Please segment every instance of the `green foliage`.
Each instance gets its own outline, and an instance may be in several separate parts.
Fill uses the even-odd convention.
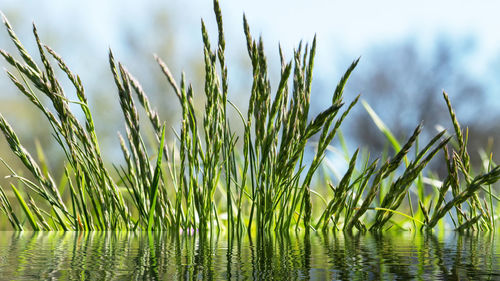
[[[500,168],[490,161],[485,171],[474,176],[467,151],[467,134],[463,134],[446,92],[444,96],[452,121],[457,145],[451,155],[448,146],[452,137],[441,131],[422,149],[417,148],[422,125],[417,126],[410,138],[402,146],[367,103],[362,104],[396,152],[393,157],[372,160],[359,149],[350,157],[347,152],[348,168],[337,184],[326,176],[332,194],[315,181],[315,176],[342,123],[358,101],[359,95],[345,109],[343,98],[344,87],[360,59],[355,60],[346,71],[334,91],[331,104],[318,115],[311,117],[309,113],[316,42],[314,37],[311,47],[300,44],[290,61],[286,61],[280,47],[281,75],[277,90],[272,91],[262,39],[254,40],[245,16],[243,22],[252,69],[253,80],[246,117],[228,100],[228,84],[222,16],[218,1],[213,1],[218,30],[218,43],[213,49],[203,20],[201,25],[205,68],[205,107],[203,112],[197,112],[193,104],[195,94],[182,75],[179,87],[165,62],[156,57],[161,70],[174,90],[182,109],[180,129],[170,147],[165,140],[165,128],[137,79],[109,51],[109,61],[125,123],[126,136],[119,135],[120,145],[125,162],[124,166],[113,165],[115,171],[111,174],[102,158],[92,116],[83,85],[78,75],[72,73],[63,60],[54,50],[42,44],[35,27],[33,31],[43,66],[39,66],[24,48],[5,17],[4,22],[10,36],[21,56],[21,61],[1,49],[0,53],[18,73],[6,72],[12,82],[47,119],[67,161],[62,186],[56,184],[42,158],[39,165],[23,146],[7,120],[0,114],[0,127],[13,153],[17,155],[34,180],[19,175],[3,161],[20,187],[11,186],[22,213],[11,204],[7,191],[0,187],[0,207],[16,231],[24,229],[25,216],[33,230],[186,230],[196,229],[202,232],[225,229],[230,233],[257,232],[261,234],[278,230],[302,229],[306,232],[320,229],[367,230],[377,231],[402,223],[394,220],[394,216],[422,227],[433,228],[449,214],[457,230],[473,229],[494,229],[495,221],[492,186],[500,177]],[[425,186],[425,167],[442,150],[449,173],[433,190]],[[156,153],[149,154],[139,120],[139,110],[145,111],[156,138]],[[51,64],[53,59],[72,84],[78,101],[68,99]],[[238,112],[244,127],[243,135],[236,135],[227,114],[232,108]],[[316,135],[318,140],[311,164],[305,164],[307,146]],[[40,93],[51,101],[51,110],[41,102]],[[79,105],[82,115],[71,110],[70,103]],[[412,197],[418,199],[418,211],[413,210]],[[326,204],[316,204],[315,194]],[[412,161],[409,152],[413,149],[416,153]],[[84,116],[84,124],[75,116]]]

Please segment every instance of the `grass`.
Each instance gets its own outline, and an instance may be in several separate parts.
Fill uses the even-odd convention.
[[[247,20],[243,18],[248,54],[251,62],[253,80],[246,116],[228,98],[228,67],[224,56],[225,44],[222,16],[218,1],[213,1],[219,36],[214,47],[211,43],[203,21],[201,26],[205,69],[204,92],[206,103],[203,113],[196,111],[193,102],[195,94],[183,75],[179,85],[161,58],[155,57],[161,70],[174,90],[182,110],[182,120],[174,142],[170,147],[165,140],[165,124],[153,108],[139,82],[109,51],[109,61],[125,123],[126,136],[118,135],[126,165],[110,164],[103,159],[84,87],[78,75],[74,74],[57,53],[41,42],[35,26],[33,30],[42,64],[38,65],[23,46],[5,17],[4,24],[20,55],[20,60],[0,49],[1,54],[12,68],[7,74],[16,87],[48,120],[54,137],[66,157],[63,181],[58,185],[42,163],[37,162],[21,143],[11,125],[0,114],[0,127],[11,149],[30,173],[29,177],[21,176],[4,161],[11,173],[13,198],[9,189],[0,186],[0,207],[14,229],[53,230],[127,230],[226,231],[230,233],[256,232],[261,233],[294,229],[306,232],[333,229],[348,231],[380,231],[394,226],[404,228],[407,221],[415,229],[432,229],[449,217],[457,230],[481,229],[495,230],[495,208],[498,199],[491,186],[500,179],[500,168],[487,156],[482,172],[473,173],[467,148],[467,131],[463,133],[446,92],[443,96],[454,127],[454,133],[440,132],[421,149],[418,144],[422,126],[418,125],[406,141],[400,143],[368,104],[362,102],[377,127],[383,132],[396,154],[373,159],[358,149],[352,155],[344,148],[349,167],[337,183],[327,175],[328,188],[323,188],[314,180],[335,137],[341,137],[340,127],[358,101],[359,96],[346,105],[343,96],[344,88],[360,59],[354,61],[341,78],[327,108],[315,116],[309,114],[316,40],[309,46],[300,44],[289,61],[280,49],[281,67],[280,80],[276,89],[272,90],[262,40],[253,39]],[[144,111],[155,134],[157,148],[152,152],[147,150],[139,120],[139,111]],[[447,166],[445,179],[430,178],[425,167],[440,153],[444,155],[441,165]],[[64,91],[53,67],[54,62],[61,69],[72,84],[78,100],[70,100]],[[314,135],[318,139],[311,164],[305,164],[306,150]],[[241,136],[231,129],[231,123],[241,121],[244,128]],[[228,120],[228,110],[238,112],[241,120]],[[72,112],[70,104],[77,104],[82,112]],[[50,108],[42,103],[40,94],[50,101]]]

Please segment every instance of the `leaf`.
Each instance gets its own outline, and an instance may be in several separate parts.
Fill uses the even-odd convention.
[[[27,216],[30,223],[34,231],[38,231],[40,230],[33,215],[30,210],[28,206],[20,194],[13,184],[11,184],[11,188],[12,188],[15,194],[15,195],[19,202],[22,208]]]
[[[163,125],[162,128],[162,134],[159,148],[158,149],[158,154],[156,167],[151,188],[151,193],[149,193],[154,195],[151,198],[148,223],[147,229],[149,233],[152,230],[153,224],[154,211],[156,206],[158,191],[160,181],[161,169],[162,157],[164,144],[165,134],[165,125]]]
[[[380,131],[384,134],[391,144],[393,148],[396,152],[400,152],[401,146],[390,130],[389,130],[385,124],[375,112],[369,104],[364,100],[361,100],[362,104],[365,109],[372,119]]]

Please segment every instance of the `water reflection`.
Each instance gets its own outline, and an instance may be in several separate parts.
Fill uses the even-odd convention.
[[[373,233],[349,235],[338,233],[313,234],[309,236],[285,235],[258,237],[227,237],[191,235],[171,235],[167,233],[111,232],[73,233],[47,232],[41,233],[19,232],[3,232],[0,236],[0,275],[2,280],[216,280],[224,279],[241,280],[299,279],[304,280],[406,280],[414,279],[464,280],[500,280],[500,250],[496,242],[500,237],[489,233],[460,234],[452,232],[445,235],[402,233],[395,232],[380,234]]]

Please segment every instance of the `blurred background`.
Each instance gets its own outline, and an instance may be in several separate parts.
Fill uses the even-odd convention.
[[[326,108],[337,83],[352,61],[361,56],[361,60],[348,83],[345,94],[345,102],[349,102],[359,94],[370,104],[399,140],[404,140],[421,121],[424,125],[423,140],[437,133],[437,127],[452,128],[442,95],[443,90],[448,92],[463,128],[469,127],[469,150],[476,166],[479,152],[492,150],[498,160],[500,147],[494,144],[500,137],[499,109],[500,105],[500,19],[497,14],[500,9],[500,2],[488,1],[459,3],[450,0],[409,2],[386,0],[368,2],[352,1],[289,0],[285,1],[221,1],[226,39],[230,99],[245,112],[251,86],[251,72],[242,25],[242,15],[246,14],[254,37],[262,36],[269,61],[272,85],[276,86],[280,68],[278,50],[280,43],[288,60],[300,41],[309,42],[317,35],[317,47],[311,109],[311,116]],[[45,1],[0,0],[0,9],[7,17],[27,49],[38,59],[36,46],[32,33],[32,22],[36,23],[42,41],[58,52],[73,71],[81,76],[93,111],[100,140],[109,159],[121,162],[117,131],[123,131],[124,127],[116,90],[108,64],[108,49],[112,48],[114,54],[142,84],[161,117],[177,130],[180,117],[178,102],[151,54],[156,53],[166,62],[178,80],[183,70],[189,82],[193,83],[198,107],[203,108],[203,67],[200,19],[204,18],[214,45],[217,37],[215,20],[212,10],[212,1],[133,1],[129,0]],[[50,133],[48,125],[30,103],[11,84],[6,74],[0,75],[0,111],[14,127],[24,145],[35,155],[37,142],[42,147],[53,169],[60,167],[62,156]],[[342,128],[350,149],[366,147],[375,158],[387,148],[386,141],[362,106],[358,104]],[[18,56],[5,29],[0,29],[0,47]],[[10,163],[20,164],[10,152],[3,136],[0,140],[0,156]],[[63,84],[70,95],[74,95],[69,84]],[[3,59],[0,66],[10,69]],[[9,172],[1,167],[1,176]]]

